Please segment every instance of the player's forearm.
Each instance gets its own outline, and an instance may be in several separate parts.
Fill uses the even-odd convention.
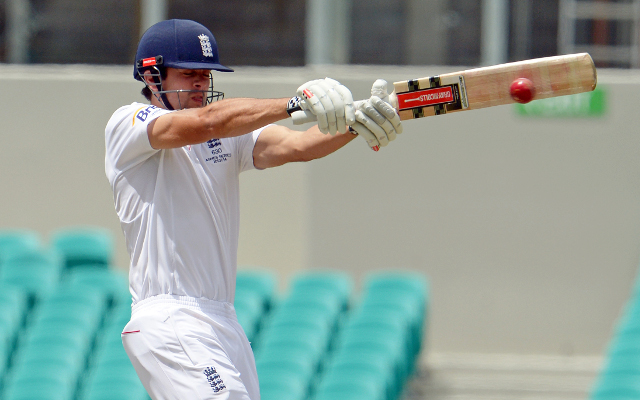
[[[269,124],[288,118],[289,116],[286,111],[288,99],[265,99],[238,98],[234,99],[228,99],[213,103],[199,110],[199,118],[201,119],[204,130],[204,135],[207,139],[239,136]]]
[[[155,121],[151,122],[148,130],[150,143],[154,149],[178,148],[187,145],[202,143],[214,138],[222,138],[238,136],[242,135],[269,124],[289,117],[286,111],[286,105],[289,99],[260,99],[241,98],[218,101],[203,108],[183,110],[161,116]]]
[[[324,157],[338,150],[357,137],[358,136],[350,132],[340,133],[334,135],[324,134],[320,132],[317,125],[310,129],[298,136],[299,144],[298,146],[300,161],[309,161]]]

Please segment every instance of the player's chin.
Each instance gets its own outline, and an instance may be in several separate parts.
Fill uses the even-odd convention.
[[[201,96],[194,96],[189,99],[189,105],[192,107],[200,107],[204,106],[204,98]]]
[[[204,98],[201,96],[193,96],[195,97],[190,97],[187,102],[185,108],[199,108],[204,106]]]

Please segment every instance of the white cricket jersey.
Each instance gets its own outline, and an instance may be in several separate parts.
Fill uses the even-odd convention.
[[[171,111],[140,103],[134,103],[116,110],[107,124],[105,135],[106,148],[105,169],[114,194],[115,209],[120,219],[130,257],[129,282],[134,305],[142,300],[159,295],[187,296],[233,303],[235,287],[239,225],[239,173],[254,167],[252,154],[255,143],[263,128],[239,137],[209,140],[205,143],[172,149],[156,150],[151,147],[147,133],[148,122]]]

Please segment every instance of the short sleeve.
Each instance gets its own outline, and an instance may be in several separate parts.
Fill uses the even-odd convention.
[[[111,173],[116,174],[126,170],[142,162],[155,154],[158,150],[152,148],[148,139],[147,128],[149,123],[164,114],[171,112],[154,106],[140,103],[134,103],[128,106],[122,107],[115,112],[109,121],[105,130],[106,160],[107,175]]]
[[[255,169],[253,158],[253,150],[258,138],[262,131],[270,125],[268,125],[252,132],[239,137],[239,141],[240,167],[240,172],[242,172],[251,169]]]

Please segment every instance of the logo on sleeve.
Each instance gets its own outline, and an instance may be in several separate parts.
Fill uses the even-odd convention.
[[[139,109],[134,113],[134,117],[132,125],[135,124],[136,120],[138,120],[142,122],[145,122],[148,117],[151,113],[157,109],[157,107],[152,105],[150,105]]]
[[[209,384],[215,393],[218,393],[225,389],[226,387],[222,379],[214,367],[207,367],[203,372]]]

